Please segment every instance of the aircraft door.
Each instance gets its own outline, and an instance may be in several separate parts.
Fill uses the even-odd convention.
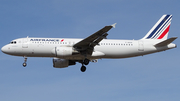
[[[22,48],[28,48],[28,37],[23,39]]]
[[[143,41],[139,40],[141,41],[138,41],[138,45],[139,43],[138,47],[138,51],[144,51],[144,46]]]

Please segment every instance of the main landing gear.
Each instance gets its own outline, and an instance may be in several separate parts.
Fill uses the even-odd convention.
[[[86,67],[83,65],[88,65],[89,63],[89,59],[87,59],[85,58],[82,63],[82,67],[80,68],[81,72],[85,72],[86,71]]]
[[[85,72],[86,70],[86,68],[83,64],[81,68],[80,67],[81,72]]]
[[[23,66],[26,67],[27,65],[26,61],[27,63],[27,57],[24,57],[24,61]]]

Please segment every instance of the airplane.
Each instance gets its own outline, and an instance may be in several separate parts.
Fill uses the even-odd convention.
[[[88,37],[84,39],[66,38],[38,38],[32,37],[20,38],[13,40],[8,44],[2,47],[1,51],[6,54],[12,55],[15,56],[20,56],[24,57],[24,61],[23,66],[26,67],[27,63],[27,57],[49,57],[53,58],[53,67],[58,68],[65,68],[69,66],[75,65],[78,62],[82,64],[81,68],[79,69],[83,72],[87,71],[85,65],[88,65],[90,61],[91,62],[97,62],[99,58],[100,59],[106,58],[107,59],[114,59],[127,58],[146,55],[149,54],[164,51],[169,49],[176,48],[176,44],[172,43],[178,37],[172,37],[168,39],[167,39],[172,18],[172,15],[163,15],[158,21],[151,29],[142,39],[136,40],[123,40],[111,39],[107,39],[108,32],[111,28],[115,28],[116,23],[112,25],[106,26],[101,29]]]

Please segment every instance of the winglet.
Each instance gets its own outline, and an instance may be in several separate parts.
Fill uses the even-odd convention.
[[[114,29],[116,27],[114,26],[118,23],[115,23],[111,25]]]

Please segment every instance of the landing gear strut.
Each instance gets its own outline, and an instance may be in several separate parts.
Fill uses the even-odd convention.
[[[26,61],[27,63],[27,57],[24,57],[24,61],[23,66],[26,67],[27,65]]]
[[[82,71],[80,72],[85,72],[86,71],[86,67],[83,65],[88,65],[89,63],[89,59],[85,58],[82,63],[82,66],[80,70]]]

